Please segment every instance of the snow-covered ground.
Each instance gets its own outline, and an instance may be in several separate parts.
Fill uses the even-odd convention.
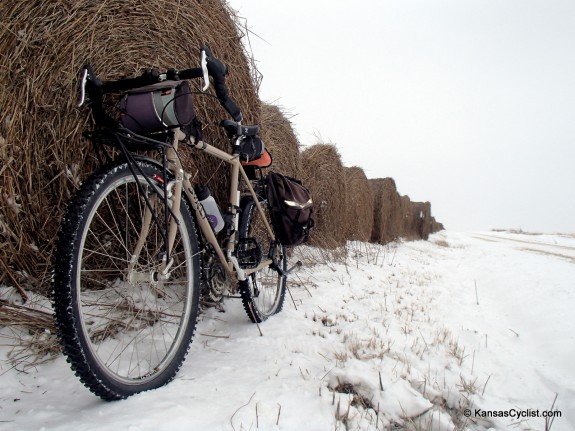
[[[210,308],[203,314],[190,353],[176,379],[166,387],[110,404],[91,394],[73,375],[63,357],[32,367],[12,367],[6,359],[11,350],[9,338],[0,338],[0,430],[288,430],[477,429],[545,430],[544,412],[553,408],[561,414],[552,424],[552,431],[575,430],[575,237],[551,235],[539,236],[492,232],[469,234],[443,232],[423,241],[378,246],[360,243],[348,244],[346,260],[304,247],[299,252],[307,267],[293,277],[283,312],[260,325],[263,335],[249,322],[238,300],[227,299],[225,314]],[[11,295],[10,288],[0,290],[3,299]],[[0,335],[12,334],[6,327]]]

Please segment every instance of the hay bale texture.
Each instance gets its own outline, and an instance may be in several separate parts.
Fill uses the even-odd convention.
[[[437,222],[432,215],[431,206],[431,202],[411,202],[411,224],[408,229],[408,238],[413,239],[420,239],[427,240],[430,234],[443,230],[444,228],[442,224]]]
[[[340,155],[333,144],[319,143],[305,149],[301,154],[301,171],[300,178],[305,186],[310,189],[314,205],[314,214],[315,226],[311,236],[310,244],[322,247],[333,248],[345,244],[347,230],[346,225],[346,192],[344,168],[342,164]]]
[[[406,239],[417,239],[417,236],[413,232],[413,223],[414,215],[412,209],[412,203],[409,196],[405,195],[400,197],[401,224],[401,236]]]
[[[90,62],[99,76],[109,79],[138,75],[145,68],[155,67],[164,70],[170,67],[181,69],[199,66],[199,47],[207,42],[214,54],[229,66],[228,84],[231,95],[243,111],[245,124],[259,122],[260,106],[239,32],[232,14],[223,0],[126,0],[119,2],[87,0],[55,0],[43,2],[23,0],[1,0],[0,8],[0,175],[0,282],[21,285],[41,291],[47,289],[50,258],[52,246],[63,211],[72,191],[95,167],[89,143],[80,138],[81,133],[91,122],[87,110],[79,111],[76,107],[77,74],[83,64]],[[214,98],[196,97],[196,113],[205,124],[204,137],[207,142],[220,142],[220,148],[228,149],[225,135],[216,124],[227,115]],[[217,172],[218,165],[201,163],[209,173]],[[217,189],[215,195],[226,194]]]
[[[373,206],[374,210],[373,223],[373,228],[371,238],[372,242],[383,244],[396,240],[402,235],[402,229],[401,200],[393,178],[371,179],[369,181],[373,196]]]
[[[412,202],[407,195],[403,196],[398,193],[395,182],[392,178],[370,180],[370,184],[374,198],[374,223],[371,238],[372,242],[384,244],[399,239],[415,240],[422,239],[427,240],[430,234],[444,229],[443,225],[437,222],[431,214],[431,204],[427,202]]]
[[[369,182],[362,168],[354,166],[344,168],[344,175],[346,194],[345,204],[346,208],[346,215],[345,219],[346,229],[346,233],[345,238],[348,240],[369,241],[371,236],[373,225],[373,197]]]
[[[286,112],[281,107],[266,103],[261,103],[261,109],[260,122],[261,130],[260,135],[266,147],[272,155],[273,159],[272,170],[294,177],[298,177],[300,169],[299,144],[296,134]]]
[[[412,202],[412,209],[413,221],[412,230],[419,238],[427,240],[431,231],[431,204],[428,202]]]

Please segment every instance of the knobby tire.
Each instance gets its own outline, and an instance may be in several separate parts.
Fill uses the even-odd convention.
[[[137,261],[131,255],[142,230],[146,213],[145,194],[153,206],[161,226],[170,213],[165,211],[162,194],[161,170],[152,163],[139,161],[139,166],[156,185],[151,187],[141,174],[137,176],[140,188],[126,163],[117,163],[94,174],[82,185],[69,205],[60,230],[55,252],[52,289],[56,323],[63,351],[76,374],[90,390],[105,400],[123,399],[133,394],[163,386],[174,378],[187,354],[197,322],[200,287],[200,266],[197,235],[192,216],[184,198],[181,202],[181,219],[177,228],[172,255],[174,261],[167,275],[161,277],[159,272],[164,242],[157,223],[152,222]]]
[[[287,283],[287,277],[270,266],[248,276],[247,280],[240,282],[240,293],[245,311],[252,322],[259,323],[280,312],[284,302]],[[262,216],[259,212],[253,198],[249,197],[243,199],[241,204],[242,210],[239,229],[240,238],[256,238],[260,245],[265,260],[270,250],[270,239],[262,220]],[[284,246],[277,244],[273,249],[278,266],[284,273],[287,269],[287,254]],[[266,202],[260,202],[265,211],[265,216],[271,224]]]

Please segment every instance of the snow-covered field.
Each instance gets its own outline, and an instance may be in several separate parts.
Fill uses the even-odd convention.
[[[298,251],[307,266],[293,277],[283,312],[260,325],[263,335],[249,322],[238,300],[227,299],[225,314],[209,308],[203,315],[188,357],[176,379],[166,387],[112,403],[102,402],[81,385],[62,357],[33,367],[13,367],[7,360],[11,338],[0,337],[0,430],[293,430],[482,429],[545,430],[544,412],[553,408],[560,416],[553,419],[552,431],[575,430],[575,240],[573,236],[512,234],[498,231],[467,234],[443,232],[423,241],[378,246],[360,243],[348,244],[346,260],[307,248]],[[11,288],[0,289],[3,299],[11,295]],[[0,335],[12,334],[6,327]]]

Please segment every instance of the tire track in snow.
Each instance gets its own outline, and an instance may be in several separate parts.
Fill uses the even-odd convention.
[[[473,234],[471,236],[477,239],[504,244],[511,245],[520,250],[537,253],[564,259],[572,263],[575,263],[575,247],[547,243],[514,238],[506,238],[494,235],[482,234]],[[524,244],[528,245],[529,247],[521,246]]]

